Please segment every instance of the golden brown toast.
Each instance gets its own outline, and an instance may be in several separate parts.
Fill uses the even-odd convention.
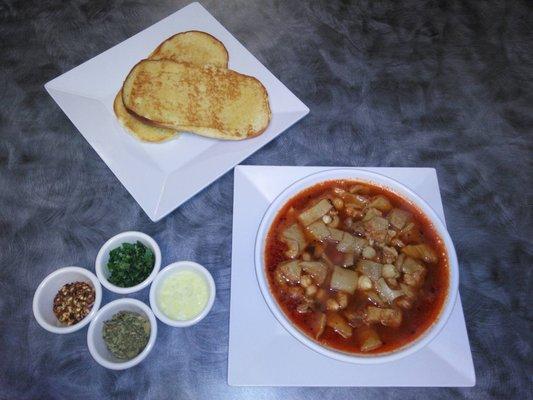
[[[163,42],[154,50],[150,56],[151,59],[169,59],[178,62],[185,62],[197,65],[214,65],[222,68],[226,68],[228,64],[228,52],[221,42],[209,34],[198,31],[189,31],[176,34]],[[144,121],[128,111],[122,103],[122,95],[120,90],[115,99],[113,107],[118,120],[126,130],[133,134],[141,140],[151,142],[160,142],[175,137],[179,136],[175,129],[171,129],[159,127]]]
[[[267,92],[263,85],[255,78],[226,69],[209,66],[198,66],[166,60],[143,60],[134,67],[124,82],[122,93],[124,105],[131,112],[159,126],[183,131],[187,131],[214,138],[230,140],[241,140],[261,134],[268,126],[271,116]]]
[[[175,130],[156,126],[143,122],[142,120],[128,112],[123,103],[122,98],[122,91],[119,91],[116,96],[113,105],[114,112],[117,118],[124,128],[137,137],[142,140],[150,142],[161,142],[179,135]]]
[[[197,31],[188,31],[174,35],[160,44],[152,53],[148,58],[152,60],[158,60],[165,59],[197,65],[213,65],[222,68],[227,68],[229,58],[228,53],[224,45],[217,39],[208,33]]]

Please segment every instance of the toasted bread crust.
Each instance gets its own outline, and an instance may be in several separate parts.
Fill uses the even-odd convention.
[[[171,60],[188,62],[193,64],[202,65],[207,64],[227,68],[229,56],[226,48],[218,39],[207,33],[193,30],[179,33],[170,37],[164,41],[151,53],[150,58],[161,59],[165,58]],[[170,129],[157,126],[150,121],[139,117],[125,108],[122,101],[122,88],[117,95],[114,102],[113,107],[118,120],[127,131],[133,134],[141,140],[151,142],[160,142],[178,135],[175,129]],[[119,98],[122,104],[117,104]]]
[[[167,59],[179,62],[186,62],[197,65],[213,65],[222,68],[228,68],[229,56],[228,51],[221,41],[208,33],[195,30],[191,30],[173,35],[161,43],[150,55],[148,59],[156,60]],[[209,54],[202,54],[198,55],[199,51],[203,50],[202,48],[209,44]],[[193,36],[196,41],[192,47],[189,39]]]
[[[113,105],[114,112],[121,125],[129,132],[141,140],[144,141],[157,143],[171,139],[180,135],[174,130],[160,127],[150,124],[145,123],[144,121],[133,115],[124,107],[122,99],[122,91],[119,91],[116,96]]]
[[[122,96],[125,107],[132,113],[157,126],[173,129],[190,131],[205,136],[229,140],[239,140],[254,137],[264,132],[272,118],[266,88],[255,78],[232,71],[211,66],[200,67],[166,60],[143,60],[133,67],[124,83]]]
[[[216,139],[229,140],[243,140],[231,135],[227,135],[223,132],[222,132],[208,128],[197,127],[193,126],[181,126],[178,128],[176,128],[177,133],[180,132],[191,132],[202,136]],[[135,114],[133,111],[127,110],[129,114],[137,120],[140,121],[149,126],[152,126],[164,129],[169,129],[164,125],[157,121],[150,120],[140,115]],[[256,132],[249,134],[245,139],[249,139],[261,135],[268,127],[269,123],[271,119],[271,111],[269,106],[268,109],[268,122],[264,128]],[[267,93],[266,89],[262,83],[263,82],[258,81],[261,85],[266,93]],[[122,95],[122,91],[118,94]]]

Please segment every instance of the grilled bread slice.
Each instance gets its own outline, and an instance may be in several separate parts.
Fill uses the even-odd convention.
[[[164,128],[145,123],[142,120],[128,112],[123,103],[122,98],[122,91],[119,91],[116,96],[113,105],[114,112],[121,125],[128,131],[143,141],[152,142],[161,142],[177,136],[180,134],[173,129]]]
[[[228,52],[222,43],[212,36],[206,33],[198,31],[188,31],[174,35],[160,44],[150,55],[150,59],[167,59],[179,62],[185,62],[197,65],[213,65],[223,68],[227,68],[228,62]],[[146,122],[127,111],[122,102],[122,94],[121,91],[116,96],[113,107],[118,120],[125,129],[137,137],[141,140],[151,142],[160,142],[179,136],[175,129],[171,129],[159,127]]]
[[[228,53],[225,47],[219,40],[207,33],[198,31],[188,31],[174,35],[160,44],[152,53],[148,58],[152,60],[160,60],[164,59],[196,65],[213,65],[222,68],[227,68],[229,58]]]
[[[124,105],[131,112],[155,125],[182,131],[187,131],[214,138],[229,140],[240,140],[256,136],[262,133],[268,125],[271,117],[267,91],[257,79],[226,69],[209,66],[200,67],[167,60],[143,60],[134,67],[124,82],[122,93]]]

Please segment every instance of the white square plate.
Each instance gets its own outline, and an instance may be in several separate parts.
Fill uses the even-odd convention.
[[[121,43],[47,83],[45,87],[72,122],[153,221],[161,219],[202,189],[280,134],[308,113],[309,109],[276,78],[249,52],[212,16],[198,3],[193,3]],[[264,133],[256,138],[235,142],[221,141],[186,133],[177,139],[161,144],[144,143],[127,134],[115,118],[112,105],[115,96],[127,74],[136,63],[144,58],[164,40],[176,33],[190,30],[198,30],[207,32],[219,39],[227,48],[229,55],[229,68],[255,77],[261,81],[268,91],[272,115],[270,125]]]
[[[333,360],[310,350],[290,335],[278,322],[268,308],[262,296],[256,279],[254,265],[254,246],[257,230],[262,217],[268,206],[278,194],[295,181],[315,172],[326,170],[333,167],[297,167],[239,166],[235,169],[231,285],[228,375],[228,384],[236,386],[470,386],[475,385],[475,375],[460,298],[458,298],[450,319],[438,337],[425,348],[400,360],[380,365],[358,365]],[[444,220],[444,216],[435,169],[425,168],[363,168],[391,177],[406,185],[427,201]]]

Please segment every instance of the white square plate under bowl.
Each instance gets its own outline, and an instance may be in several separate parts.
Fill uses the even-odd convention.
[[[231,285],[230,326],[229,338],[228,383],[234,386],[441,386],[474,386],[475,375],[460,297],[458,296],[454,309],[446,325],[438,336],[426,348],[399,360],[382,364],[353,364],[331,359],[308,348],[289,334],[275,318],[262,297],[255,275],[254,260],[254,246],[257,232],[262,216],[275,197],[294,182],[310,174],[333,168],[329,167],[297,167],[239,166],[235,169]],[[392,178],[407,186],[428,202],[444,221],[444,216],[436,172],[430,168],[363,168]]]
[[[198,3],[193,3],[121,43],[47,83],[45,88],[76,127],[153,221],[159,220],[250,155],[272,140],[308,113],[309,109],[249,52],[212,16]],[[146,57],[164,40],[178,32],[197,30],[209,33],[221,41],[229,52],[229,68],[241,73],[253,76],[260,80],[268,91],[272,116],[269,127],[261,136],[237,142],[216,140],[186,133],[175,139],[161,144],[143,143],[127,133],[116,120],[112,107],[114,98],[131,68],[138,62]]]

